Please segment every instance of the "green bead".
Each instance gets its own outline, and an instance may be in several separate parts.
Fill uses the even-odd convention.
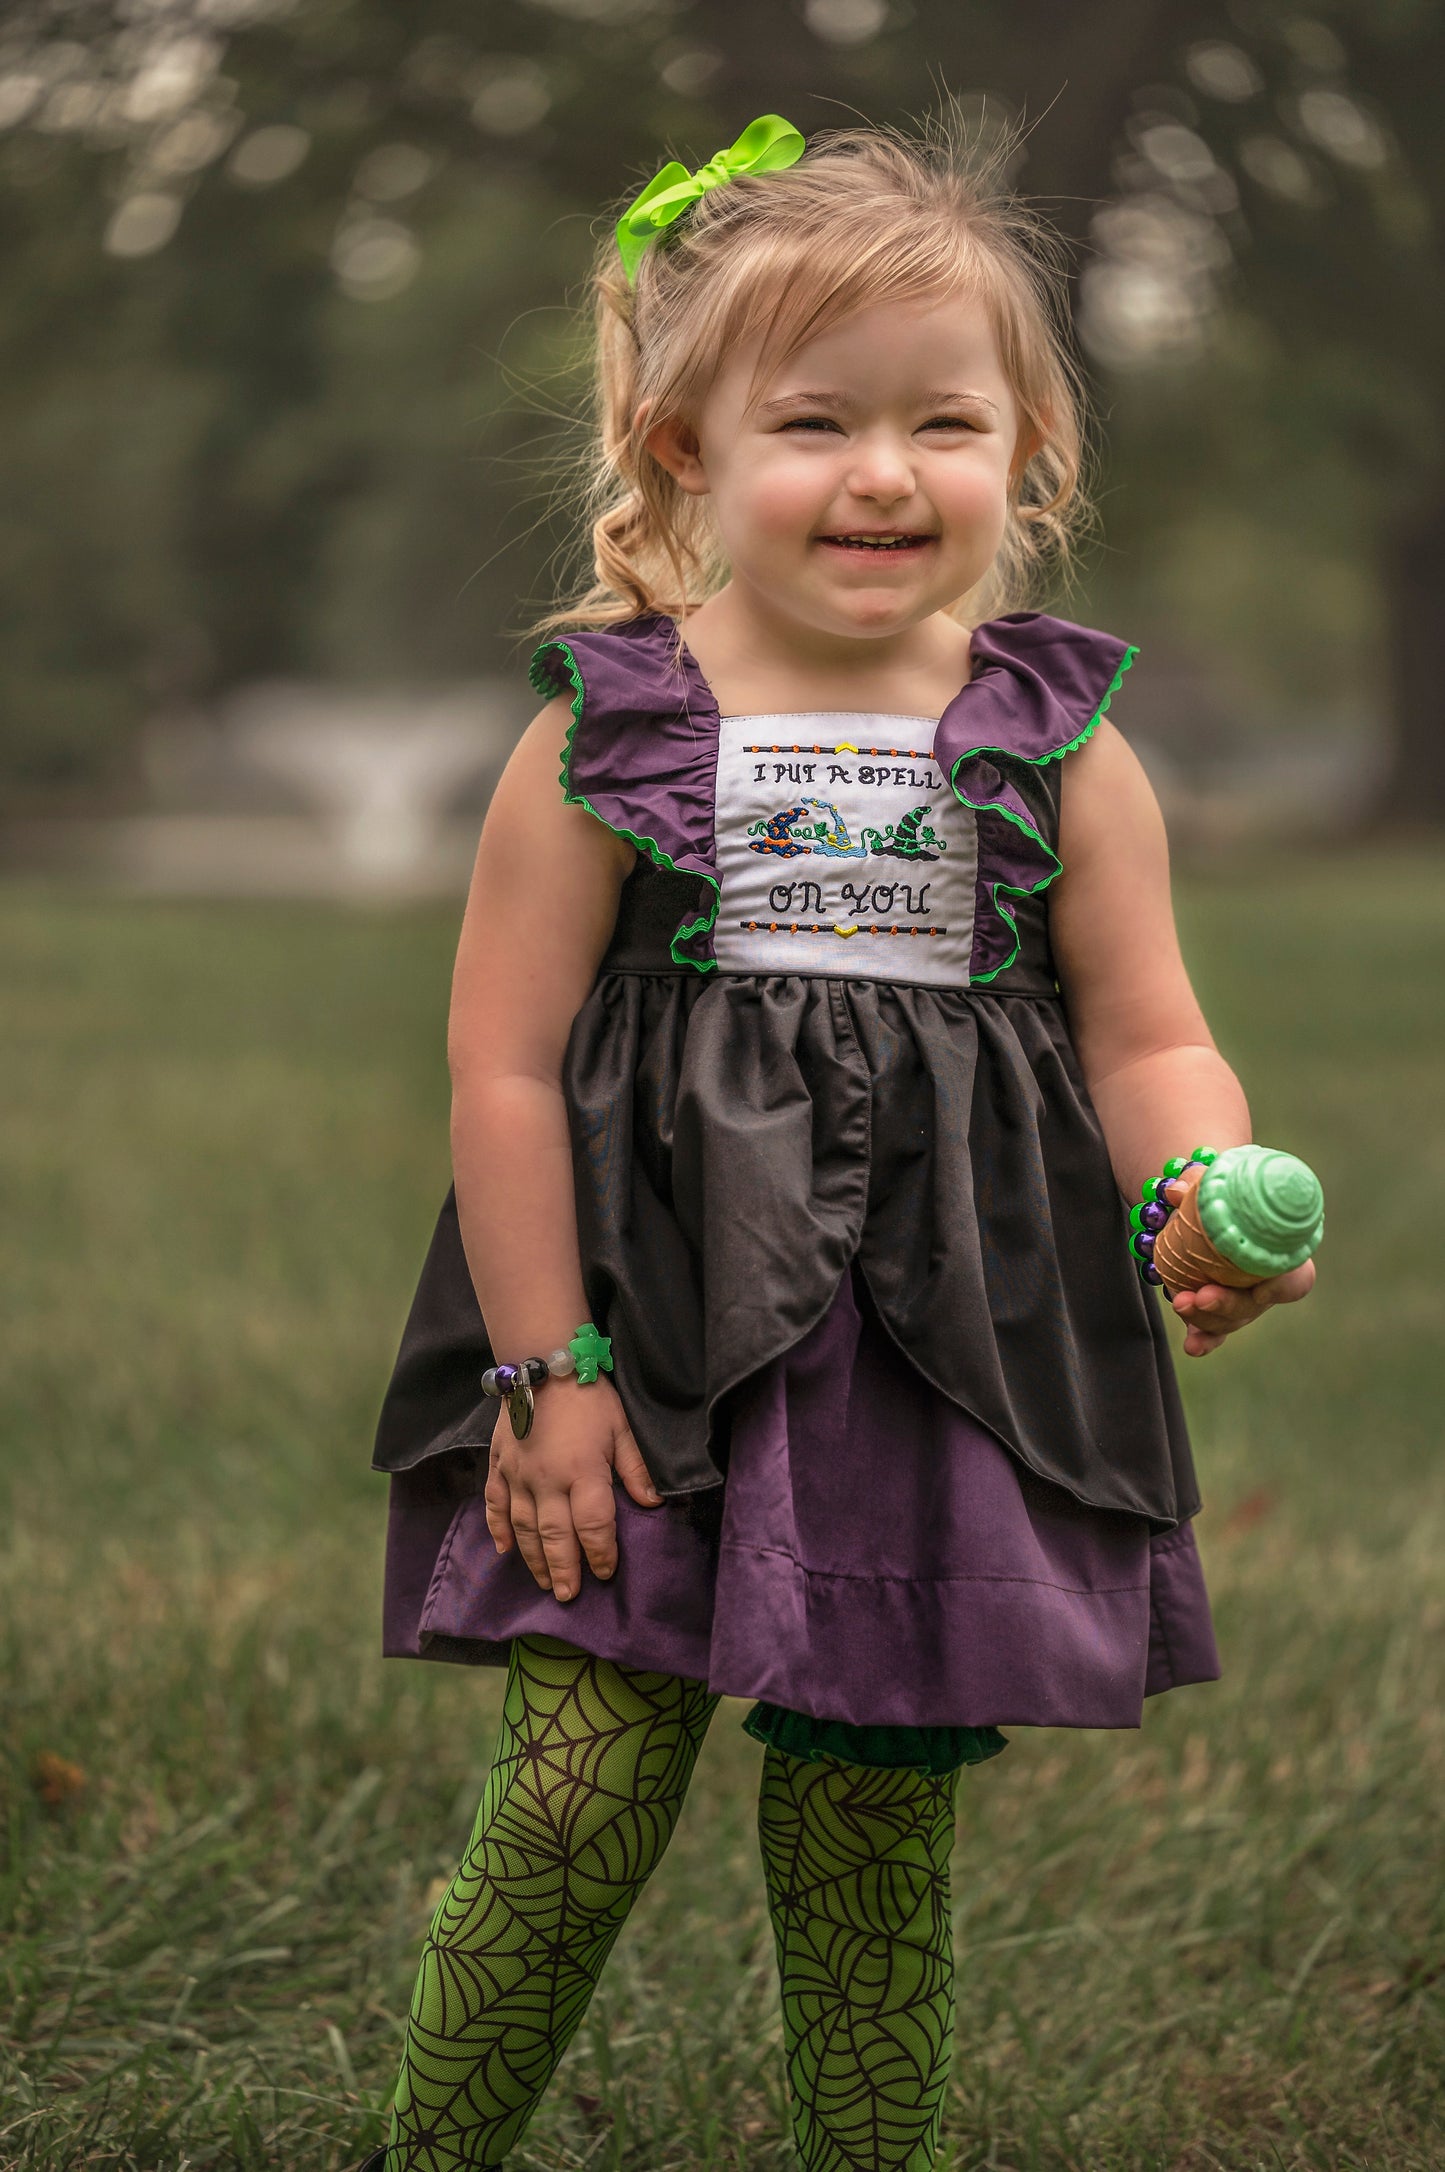
[[[1129,1226],[1132,1232],[1139,1232],[1144,1226],[1142,1216],[1146,1202],[1131,1208],[1129,1219]]]
[[[1171,1157],[1164,1165],[1163,1177],[1167,1181],[1172,1181],[1181,1176],[1188,1164],[1187,1160],[1183,1157]]]
[[[576,1360],[576,1379],[580,1385],[597,1381],[599,1367],[610,1372],[614,1369],[611,1354],[611,1339],[600,1335],[594,1324],[589,1321],[581,1326],[570,1340],[568,1346]]]

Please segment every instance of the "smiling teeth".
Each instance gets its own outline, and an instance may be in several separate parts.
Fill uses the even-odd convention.
[[[843,535],[829,539],[848,546],[872,549],[898,549],[926,539],[922,536],[904,535],[885,537]]]

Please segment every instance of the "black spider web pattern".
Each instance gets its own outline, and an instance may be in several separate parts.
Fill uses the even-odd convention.
[[[387,2172],[468,2172],[498,2165],[518,2140],[582,2019],[608,1954],[640,1890],[667,1847],[717,1700],[700,1683],[619,1666],[545,1637],[528,1637],[512,1645],[500,1738],[467,1851],[430,1924],[415,1988],[388,2143]]]
[[[958,1776],[800,1760],[768,1748],[759,1803],[759,1833],[778,1958],[794,2138],[803,2172],[928,2172],[936,2152],[952,2050],[955,2006],[949,1871]]]

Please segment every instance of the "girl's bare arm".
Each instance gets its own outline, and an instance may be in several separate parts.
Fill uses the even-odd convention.
[[[636,853],[583,807],[564,801],[558,775],[569,712],[559,700],[534,719],[507,763],[484,823],[458,947],[448,1034],[452,1095],[452,1156],[461,1233],[479,1302],[498,1361],[550,1353],[589,1315],[579,1256],[570,1136],[560,1074],[572,1022],[592,986],[616,919],[619,893]],[[583,1553],[596,1574],[610,1575],[616,1560],[612,1470],[641,1504],[658,1500],[612,1383],[604,1373],[594,1384],[552,1379],[537,1390],[533,1431],[519,1443],[500,1404],[486,1491],[489,1527],[500,1552],[517,1545],[538,1583],[567,1599],[579,1588]]]
[[[1132,1201],[1168,1158],[1205,1143],[1219,1149],[1249,1141],[1250,1115],[1238,1080],[1216,1047],[1180,956],[1170,894],[1167,844],[1162,817],[1142,767],[1118,731],[1103,720],[1090,743],[1067,758],[1063,784],[1059,851],[1065,867],[1050,893],[1050,928],[1055,959],[1085,1080],[1102,1124],[1121,1191]],[[1173,1305],[1187,1324],[1186,1355],[1208,1354],[1229,1333],[1277,1303],[1304,1296],[1314,1281],[1312,1263],[1249,1291],[1180,1292]]]

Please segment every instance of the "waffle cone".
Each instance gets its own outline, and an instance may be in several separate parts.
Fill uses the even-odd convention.
[[[1263,1278],[1232,1264],[1218,1252],[1204,1231],[1198,1214],[1197,1189],[1194,1185],[1157,1236],[1152,1258],[1166,1288],[1172,1293],[1181,1289],[1197,1289],[1211,1283],[1234,1288],[1248,1288]]]

